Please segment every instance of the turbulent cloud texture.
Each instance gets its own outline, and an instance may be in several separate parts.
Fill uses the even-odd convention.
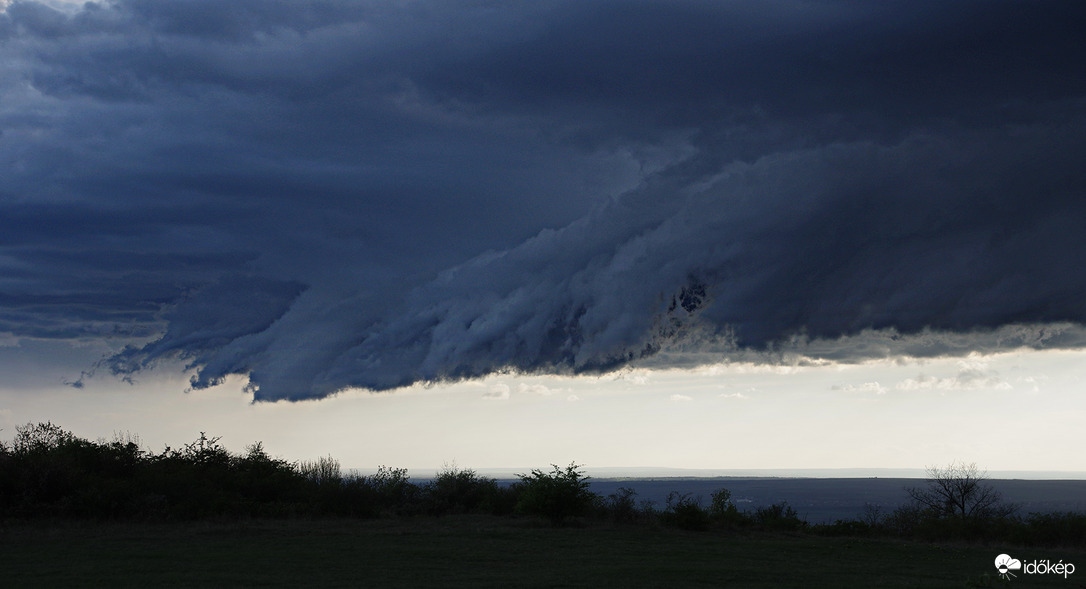
[[[111,340],[130,344],[104,364],[125,375],[179,356],[198,368],[194,386],[210,386],[229,374],[248,374],[258,400],[317,398],[348,387],[385,388],[506,371],[570,373],[606,371],[629,363],[676,366],[740,358],[849,361],[897,355],[930,356],[1017,347],[1085,346],[1086,156],[1086,9],[1073,2],[928,1],[548,2],[436,2],[120,0],[59,10],[36,2],[11,2],[0,15],[0,329],[4,339]]]

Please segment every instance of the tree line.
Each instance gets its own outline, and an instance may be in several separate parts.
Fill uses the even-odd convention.
[[[293,462],[270,456],[258,441],[235,454],[204,432],[192,442],[157,452],[146,451],[133,435],[117,435],[112,441],[82,439],[50,422],[19,426],[11,443],[0,442],[0,518],[70,518],[172,520],[251,517],[421,517],[468,513],[541,518],[555,525],[607,522],[619,525],[659,525],[694,531],[762,530],[825,535],[878,536],[933,540],[996,541],[1019,545],[1086,545],[1086,513],[1019,513],[1016,505],[1004,501],[975,465],[958,464],[930,469],[923,485],[903,490],[909,501],[889,512],[870,504],[859,518],[812,526],[785,502],[747,511],[739,511],[725,487],[713,492],[708,500],[673,491],[663,506],[638,499],[635,490],[623,487],[607,497],[591,492],[589,478],[577,464],[533,470],[509,485],[477,474],[472,470],[448,466],[427,482],[413,482],[405,469],[382,466],[372,475],[345,473],[333,457]]]

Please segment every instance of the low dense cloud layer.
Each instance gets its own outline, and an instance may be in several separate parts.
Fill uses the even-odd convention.
[[[376,390],[510,370],[537,373],[596,373],[626,365],[685,366],[724,360],[814,362],[1086,345],[1086,230],[1086,37],[1086,9],[1075,2],[924,1],[672,2],[436,2],[121,0],[64,9],[35,2],[9,2],[0,16],[0,328],[6,342],[38,339],[129,344],[103,365],[125,375],[180,356],[198,369],[193,385],[208,386],[231,374],[248,375],[259,400],[314,398],[353,386]]]

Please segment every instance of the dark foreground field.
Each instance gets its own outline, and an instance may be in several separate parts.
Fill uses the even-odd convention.
[[[1034,559],[1075,563],[1080,569],[1069,578],[1020,574],[1007,587],[1086,587],[1086,551],[926,543],[784,535],[765,532],[689,532],[659,527],[592,524],[582,527],[552,527],[529,518],[457,517],[366,520],[253,520],[240,523],[210,522],[161,524],[61,522],[7,523],[0,530],[0,586],[17,588],[60,587],[784,587],[985,587],[995,574],[994,558],[1004,551],[1025,562]]]

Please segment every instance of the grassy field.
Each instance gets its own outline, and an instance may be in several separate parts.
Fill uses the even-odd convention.
[[[931,544],[760,533],[686,532],[659,527],[592,524],[581,527],[554,528],[531,520],[466,516],[437,519],[339,520],[259,520],[236,523],[212,522],[157,524],[56,522],[3,524],[0,532],[0,587],[76,587],[716,587],[965,587],[983,585],[982,575],[994,576],[994,557],[1003,551],[1021,559],[1073,562],[1081,569],[1069,578],[1020,574],[1007,587],[1086,587],[1086,553],[1066,550]]]

